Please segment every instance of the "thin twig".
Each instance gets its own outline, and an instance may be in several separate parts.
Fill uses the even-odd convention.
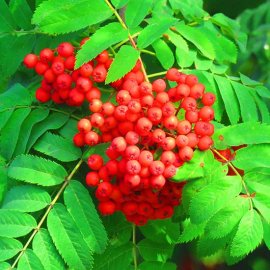
[[[133,254],[134,266],[134,270],[137,270],[138,268],[137,257],[137,253],[136,248],[137,250],[136,241],[136,226],[134,223],[132,226],[133,235],[132,233],[133,237],[132,235],[133,249]]]

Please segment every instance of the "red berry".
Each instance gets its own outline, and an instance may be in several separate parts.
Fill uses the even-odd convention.
[[[166,74],[166,78],[171,81],[178,81],[180,78],[181,73],[175,68],[172,68],[168,70]]]
[[[75,134],[73,138],[73,142],[77,147],[81,147],[84,146],[85,143],[84,138],[84,134],[82,133],[78,133],[76,134]]]
[[[74,51],[74,48],[71,43],[67,42],[64,42],[59,45],[58,44],[57,50],[59,55],[63,57],[68,57],[72,55],[73,55]]]
[[[44,48],[46,49],[41,50],[40,55],[40,60],[45,63],[51,62],[53,60],[54,56],[54,52],[50,49],[48,48]]]
[[[97,172],[88,172],[86,176],[86,182],[87,186],[94,187],[98,186],[99,182],[100,181],[99,176]]]
[[[91,123],[88,119],[84,118],[80,120],[79,121],[77,125],[78,130],[81,132],[82,132],[86,133],[90,131],[92,127]]]
[[[192,159],[193,155],[193,150],[192,148],[188,146],[185,146],[179,150],[179,157],[180,157],[182,161],[190,161]]]
[[[43,103],[48,102],[51,98],[51,94],[47,91],[41,88],[38,88],[36,91],[36,99],[41,102]]]
[[[102,167],[103,163],[103,159],[100,155],[96,154],[93,154],[88,157],[88,161],[87,162],[90,169],[94,170],[98,170]]]
[[[210,106],[214,104],[216,98],[214,94],[212,93],[205,93],[204,95],[203,93],[202,99],[202,103],[207,106]]]
[[[24,65],[28,68],[34,68],[38,62],[38,57],[34,54],[27,54],[24,59],[23,61]]]
[[[111,215],[116,211],[116,207],[115,203],[109,200],[109,201],[100,202],[98,206],[98,209],[102,215]]]

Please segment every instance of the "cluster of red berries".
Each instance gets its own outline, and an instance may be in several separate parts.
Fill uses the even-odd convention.
[[[96,196],[99,201],[99,209],[102,214],[109,215],[117,211],[122,211],[128,220],[138,225],[143,225],[150,219],[164,219],[172,216],[175,207],[180,202],[183,184],[175,183],[168,181],[176,172],[177,168],[184,163],[192,159],[194,149],[206,150],[210,148],[213,142],[211,136],[214,131],[214,127],[210,122],[214,117],[212,106],[216,97],[211,93],[205,93],[204,85],[200,84],[196,76],[184,74],[173,68],[167,71],[166,79],[176,83],[175,87],[169,88],[165,79],[157,79],[152,83],[145,81],[139,61],[132,71],[123,78],[112,84],[115,89],[115,103],[108,101],[104,103],[99,99],[93,99],[89,105],[91,115],[82,119],[78,122],[78,132],[74,137],[74,144],[80,147],[86,145],[93,146],[100,143],[111,142],[106,151],[106,155],[109,159],[106,163],[101,156],[97,154],[91,155],[88,160],[88,165],[91,170],[86,177],[86,182],[88,186],[96,187]]]
[[[95,59],[84,64],[79,69],[75,70],[74,69],[76,48],[71,44],[67,42],[62,43],[54,50],[48,48],[42,49],[39,55],[31,54],[26,55],[24,59],[24,64],[27,68],[34,69],[37,74],[43,76],[40,87],[36,91],[36,97],[39,102],[47,102],[50,100],[58,104],[65,103],[70,106],[81,106],[85,100],[90,101],[94,98],[100,98],[101,94],[100,90],[94,86],[94,82],[104,82],[107,74],[107,72],[112,60],[106,50],[99,54]],[[81,41],[81,46],[85,43],[88,38],[86,38]]]
[[[43,103],[52,99],[55,103],[65,103],[71,106],[80,106],[87,99],[91,114],[78,122],[78,132],[73,139],[75,145],[79,147],[86,145],[93,146],[106,142],[110,144],[106,151],[106,161],[98,154],[91,155],[88,159],[88,165],[91,170],[86,177],[87,186],[96,187],[95,193],[99,203],[98,207],[100,212],[105,215],[110,215],[117,211],[122,211],[128,220],[138,225],[144,225],[150,219],[163,219],[173,216],[174,207],[180,203],[184,183],[175,183],[168,180],[176,173],[176,169],[192,159],[194,149],[205,150],[209,149],[213,143],[211,136],[214,132],[214,127],[210,122],[214,117],[214,111],[212,107],[215,101],[215,96],[211,93],[205,93],[205,86],[198,82],[197,76],[184,74],[173,68],[168,70],[164,79],[157,79],[151,83],[147,81],[141,69],[141,62],[137,61],[135,67],[121,79],[110,84],[113,89],[110,99],[105,102],[101,101],[101,93],[96,85],[105,81],[108,69],[113,60],[105,50],[93,60],[74,70],[75,54],[75,49],[70,43],[64,42],[58,46],[56,50],[46,49],[42,50],[39,55],[28,54],[23,61],[26,67],[35,69],[36,73],[43,76],[41,87],[36,90],[36,98]],[[82,47],[86,39],[81,42]],[[170,88],[171,83],[176,86]]]

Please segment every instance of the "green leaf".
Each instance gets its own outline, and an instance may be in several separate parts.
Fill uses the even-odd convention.
[[[212,64],[212,60],[210,60],[199,55],[198,55],[195,60],[194,64],[196,69],[203,70],[207,70],[211,68]]]
[[[231,124],[235,124],[239,121],[240,115],[239,104],[237,98],[229,80],[227,78],[216,75],[214,77],[217,83],[219,90],[220,93],[224,102],[225,108],[229,118]]]
[[[191,49],[187,53],[178,48],[176,48],[175,52],[177,64],[182,68],[189,67],[193,64],[194,60],[196,59],[197,53],[196,51]]]
[[[243,217],[240,222],[236,233],[231,245],[230,250],[230,255],[234,257],[238,257],[247,255],[248,254],[254,250],[261,242],[263,238],[263,227],[261,219],[258,213],[254,210],[249,210]]]
[[[31,135],[29,139],[27,144],[27,148],[26,152],[29,152],[32,146],[33,146],[40,136],[42,136],[46,131],[50,130],[54,130],[58,129],[64,125],[68,120],[69,119],[68,116],[62,113],[51,113],[46,119],[39,123],[34,126],[32,130]]]
[[[137,26],[141,23],[148,13],[153,1],[151,0],[130,0],[126,8],[125,15],[125,17],[126,23],[129,28],[133,28]]]
[[[233,160],[233,164],[238,168],[246,170],[250,170],[255,168],[257,167],[270,168],[270,144],[261,144],[259,145],[251,145],[237,150],[235,160]]]
[[[0,262],[0,269],[5,270],[10,270],[11,266],[9,263],[4,262]]]
[[[190,222],[190,219],[186,219],[184,222],[184,228],[178,240],[180,244],[181,243],[186,243],[191,241],[197,238],[204,233],[205,223],[198,224],[194,224]]]
[[[129,1],[130,0],[111,0],[112,4],[117,8],[121,8],[126,5]]]
[[[166,262],[172,256],[174,248],[174,245],[167,244],[154,242],[148,239],[142,239],[137,245],[137,246],[142,257],[145,261],[153,261]]]
[[[191,201],[189,210],[190,218],[192,223],[197,224],[202,223],[206,221],[210,218],[225,205],[228,201],[236,196],[240,193],[242,187],[239,177],[235,176],[228,176],[223,178],[222,178],[215,182],[207,185],[200,191],[194,197]]]
[[[255,81],[253,80],[241,73],[238,74],[240,74],[240,78],[242,83],[247,86],[256,86],[260,85],[261,87],[262,83],[261,82]]]
[[[14,18],[16,18],[16,22],[19,27],[23,29],[28,30],[32,28],[31,22],[32,12],[32,11],[26,0],[11,0],[9,4],[10,8],[10,10]]]
[[[177,265],[173,263],[169,262],[164,263],[162,262],[143,262],[139,265],[139,269],[142,270],[154,270],[152,269],[159,270],[175,270],[177,269]]]
[[[167,43],[161,39],[159,39],[152,43],[152,46],[156,54],[156,56],[160,63],[164,69],[169,69],[174,63],[174,57],[173,53]]]
[[[32,49],[36,39],[35,35],[31,34],[27,34],[18,36],[15,35],[11,35],[3,37],[0,40],[0,55],[1,59],[0,64],[0,72],[2,77],[8,77],[10,76],[17,70],[26,54],[30,52]],[[14,52],[16,52],[16,57],[14,57]],[[14,59],[11,62],[10,59]]]
[[[7,1],[1,0],[0,1],[0,11],[1,9],[0,18],[1,32],[10,32],[14,29],[16,28],[16,24],[15,20],[12,15],[6,2]]]
[[[253,94],[253,96],[255,100],[256,104],[261,116],[261,118],[260,118],[262,123],[268,123],[269,125],[270,121],[270,115],[269,110],[267,106],[265,101],[257,95],[255,94]]]
[[[230,234],[234,228],[239,222],[243,215],[247,212],[249,208],[249,204],[247,199],[239,196],[237,197],[232,199],[232,201],[223,208],[216,213],[207,223],[205,230],[205,235],[209,238],[215,239],[224,237]]]
[[[219,149],[224,149],[230,146],[237,146],[245,144],[253,144],[270,143],[270,125],[263,124],[258,122],[245,122],[247,123],[242,123],[235,125],[229,126],[222,128],[216,130],[213,136],[215,143],[215,147]]]
[[[122,213],[118,212],[117,212],[112,215],[107,216],[103,217],[103,222],[110,240],[111,245],[118,246],[120,246],[129,242],[132,234],[132,225],[126,219]],[[108,250],[109,248],[105,249]]]
[[[71,141],[73,141],[73,137],[78,131],[77,127],[77,123],[78,121],[73,119],[69,119],[67,123],[59,130],[59,134],[63,137]]]
[[[14,112],[5,126],[4,126],[0,136],[0,142],[1,150],[0,154],[8,160],[13,156],[19,136],[19,131],[24,121],[31,111],[29,108],[21,108],[23,109],[18,109]],[[12,133],[12,141],[10,137]]]
[[[105,249],[107,244],[107,235],[104,227],[98,215],[92,200],[87,190],[83,186],[80,182],[76,181],[71,181],[64,193],[64,200],[67,208],[70,214],[73,218],[83,236],[85,241],[90,249],[98,253],[102,253]]]
[[[7,209],[14,210],[22,212],[33,212],[38,211],[44,208],[48,205],[50,204],[51,200],[50,195],[44,190],[40,188],[33,186],[29,185],[26,185],[22,186],[16,186],[12,188],[12,189],[8,191],[3,202],[2,207],[3,209]]]
[[[105,83],[108,84],[108,83],[113,82],[121,78],[131,70],[135,65],[140,55],[139,51],[128,45],[123,45],[120,49],[116,55],[114,60],[109,69],[106,79]]]
[[[165,19],[161,19],[150,24],[143,29],[138,37],[137,44],[140,49],[142,49],[147,47],[150,45],[169,29],[169,27],[173,25],[177,20],[173,18],[167,18]]]
[[[103,21],[110,17],[112,14],[112,12],[106,4],[105,1],[99,0],[92,2],[85,0],[79,0],[75,1],[71,0],[50,0],[48,1],[42,2],[35,12],[32,21],[34,24],[38,25],[41,30],[48,33],[53,34],[58,34],[72,32]]]
[[[12,210],[0,209],[0,236],[7,237],[19,237],[23,236],[27,234],[35,228],[37,224],[35,220],[31,215]]]
[[[5,110],[1,112],[0,113],[0,132],[2,129],[6,124],[8,122],[14,111],[13,109],[8,109],[10,110]]]
[[[31,249],[27,249],[23,254],[18,263],[18,267],[17,270],[45,270],[45,269],[41,263],[40,259],[36,256],[36,255]]]
[[[226,243],[230,240],[229,237],[225,237],[217,239],[212,239],[205,236],[204,236],[200,238],[197,245],[197,253],[199,257],[208,257],[213,255],[219,251],[220,250],[225,248]]]
[[[56,249],[50,236],[47,230],[45,229],[40,229],[35,236],[32,244],[34,253],[37,255],[45,269],[48,270],[64,270],[66,269],[65,264],[63,260],[60,256]]]
[[[242,32],[242,28],[241,30],[240,27],[239,22],[233,19],[232,19],[221,13],[218,13],[213,16],[210,19],[213,23],[219,26],[223,32],[225,32],[228,36],[233,38],[234,39],[241,50],[244,51],[246,50],[247,38],[247,33]]]
[[[19,84],[15,84],[7,91],[0,95],[0,112],[5,111],[5,110],[14,108],[17,105],[22,105],[20,106],[26,105],[30,105],[31,103],[31,97],[27,89],[21,85]]]
[[[59,204],[55,204],[54,208],[50,212],[47,219],[47,224],[48,230],[51,236],[56,247],[63,258],[69,267],[75,269],[85,270],[92,269],[93,261],[92,257],[92,253],[83,238],[83,237],[75,223],[75,222],[64,206],[65,205]]]
[[[189,21],[196,21],[208,14],[203,10],[203,1],[201,0],[169,0],[170,5],[171,5],[174,10],[180,10],[180,11],[184,17],[186,19]]]
[[[171,219],[167,219],[165,220],[161,220],[149,221],[146,226],[142,226],[141,225],[140,230],[145,237],[146,238],[155,242],[162,243],[167,243],[171,244],[176,243],[180,235],[179,226],[179,224],[175,223],[173,223]]]
[[[23,246],[20,241],[16,240],[16,239],[4,237],[0,237],[0,261],[4,261],[9,259],[15,256],[23,247]]]
[[[24,121],[21,128],[19,135],[17,144],[14,152],[14,156],[16,156],[25,153],[25,152],[30,135],[31,137],[31,132],[35,124],[36,124],[42,121],[48,116],[49,112],[48,110],[40,109],[36,109],[31,112]]]
[[[37,142],[34,146],[34,149],[44,154],[52,157],[60,161],[64,162],[68,162],[78,160],[81,156],[81,150],[73,144],[73,142],[58,135],[53,134],[49,132],[46,132]]]
[[[216,160],[214,158],[213,154],[210,150],[208,151],[204,151],[196,150],[195,152],[194,150],[194,155],[191,161],[187,162],[182,166],[178,168],[176,174],[172,179],[173,181],[180,182],[188,180],[195,179],[203,177],[208,181],[211,181],[211,179],[217,178],[222,176],[226,174],[226,168]]]
[[[8,176],[18,180],[40,185],[44,186],[48,186],[57,185],[63,182],[67,174],[64,168],[60,165],[52,161],[41,158],[41,157],[29,155],[20,155],[15,158],[12,162],[8,170]]]
[[[2,165],[0,161],[0,180],[1,178],[0,185],[0,203],[1,203],[4,196],[6,192],[7,188],[8,181],[7,174],[7,169],[4,162],[3,163]]]
[[[204,176],[204,170],[203,168],[205,165],[204,159],[205,160],[207,155],[209,155],[209,151],[202,151],[196,150],[195,152],[194,150],[194,155],[191,161],[184,163],[183,166],[182,166],[178,168],[176,173],[172,178],[172,180],[178,182],[182,182],[188,180],[199,178],[203,176]]]
[[[168,35],[168,39],[182,52],[186,53],[187,55],[189,52],[189,48],[187,43],[183,38],[182,36],[177,33],[170,30],[169,30],[165,33]]]
[[[266,98],[270,98],[270,92],[268,88],[262,85],[255,87],[255,89],[259,96]]]
[[[264,236],[264,241],[269,250],[270,250],[270,224],[265,222],[263,222]]]
[[[201,33],[212,42],[214,50],[215,50],[216,54],[216,58],[217,62],[221,63],[228,62],[236,63],[237,57],[237,50],[236,46],[232,41],[228,39],[219,31],[217,29],[210,21],[206,21],[203,25],[199,27]]]
[[[85,160],[91,155],[95,153],[100,153],[98,154],[102,156],[102,157],[105,162],[108,161],[108,156],[106,154],[106,149],[109,147],[110,143],[110,142],[106,143],[101,143],[91,147],[86,150],[83,154],[83,159]]]
[[[201,32],[199,28],[196,28],[192,27],[182,24],[177,24],[176,27],[177,31],[186,39],[190,41],[192,43],[200,50],[203,55],[210,59],[215,59],[216,55],[212,44],[210,40],[202,33]]]
[[[256,104],[251,93],[250,94],[251,88],[250,88],[239,83],[235,82],[232,81],[232,85],[238,98],[240,105],[240,109],[243,122],[254,121],[258,121],[258,114],[256,106]],[[249,104],[249,106],[247,106],[245,105]]]
[[[83,64],[91,60],[104,50],[117,43],[127,38],[128,36],[128,32],[127,30],[123,28],[121,24],[117,22],[113,22],[113,23],[108,24],[103,27],[99,28],[91,37],[82,47],[78,52],[76,56],[76,61],[75,68],[78,68]]]
[[[132,243],[129,242],[124,245],[119,246],[117,247],[113,246],[109,246],[105,251],[104,253],[99,255],[99,254],[94,256],[94,269],[97,270],[128,270],[131,262],[132,260],[132,247],[133,249]]]
[[[264,193],[260,193],[260,191],[257,191],[259,192],[255,194],[255,198],[253,198],[253,202],[255,207],[260,213],[264,218],[266,221],[270,223],[270,207],[269,194]]]

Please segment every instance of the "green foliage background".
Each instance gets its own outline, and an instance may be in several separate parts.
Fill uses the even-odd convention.
[[[137,252],[140,270],[162,269],[167,270],[184,269],[184,264],[194,264],[197,270],[212,267],[216,269],[245,269],[260,270],[269,269],[270,227],[269,179],[270,171],[270,143],[269,88],[270,84],[269,67],[269,48],[270,2],[246,2],[237,5],[233,2],[194,1],[190,0],[151,1],[139,0],[112,0],[112,4],[120,9],[127,4],[125,14],[126,30],[115,18],[111,9],[102,0],[94,1],[62,1],[58,0],[40,1],[13,0],[8,1],[0,0],[0,154],[0,269],[94,269],[103,270],[134,269],[132,256]],[[85,115],[85,108],[79,109],[36,103],[34,93],[41,79],[21,65],[22,58],[31,51],[38,53],[44,47],[55,48],[61,41],[72,41],[76,46],[83,37],[93,34],[92,39],[77,53],[77,67],[97,56],[103,50],[111,46],[111,53],[115,53],[115,60],[106,79],[106,83],[116,80],[128,72],[141,55],[150,78],[164,76],[166,69],[176,65],[186,73],[196,74],[209,91],[214,92],[218,98],[214,108],[216,115],[215,149],[224,149],[230,146],[249,145],[237,151],[237,156],[233,162],[223,165],[215,160],[212,151],[203,152],[196,151],[194,159],[180,168],[173,180],[178,182],[189,180],[183,191],[183,202],[172,219],[151,222],[137,231],[137,244],[132,237],[132,227],[120,214],[109,217],[101,218],[96,211],[94,197],[84,186],[86,167],[84,161],[91,153],[104,150],[108,144],[80,150],[73,146],[72,137],[76,130],[76,121]],[[234,166],[245,170],[245,176],[226,176],[228,168]],[[136,38],[138,50],[134,49],[127,41],[128,34]],[[110,88],[106,84],[102,89],[104,96],[108,96]],[[255,9],[246,10],[247,6]]]

